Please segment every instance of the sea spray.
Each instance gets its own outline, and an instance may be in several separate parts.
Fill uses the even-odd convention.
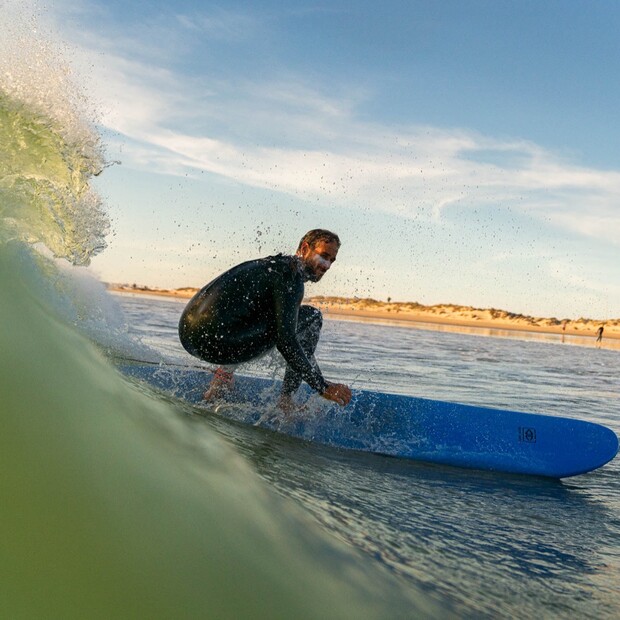
[[[92,257],[104,249],[110,224],[102,202],[89,183],[106,166],[103,149],[93,121],[95,115],[88,108],[70,68],[52,39],[45,35],[35,12],[29,14],[27,3],[3,3],[2,35],[0,39],[0,242],[8,248],[10,259],[29,263],[34,284],[53,310],[112,353],[127,351],[126,331],[120,309],[105,292],[103,285],[82,270],[73,269],[71,265],[87,265]]]
[[[84,101],[72,81],[70,68],[42,33],[38,24],[22,15],[21,19],[3,20],[3,35],[0,39],[0,240],[20,239],[31,243],[41,242],[56,256],[63,257],[75,264],[88,264],[90,258],[105,248],[105,238],[109,230],[109,221],[99,198],[89,184],[93,176],[99,174],[106,165],[99,137],[91,121],[79,105]]]
[[[64,137],[52,120],[41,116],[0,89],[0,198],[1,240],[20,239],[31,243],[41,242],[56,256],[63,257],[75,264],[88,264],[91,257],[105,248],[105,237],[109,229],[109,224],[98,197],[88,184],[89,177],[101,170],[103,163],[85,142],[74,142]]]

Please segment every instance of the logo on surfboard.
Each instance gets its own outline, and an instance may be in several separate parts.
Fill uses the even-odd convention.
[[[519,441],[527,443],[536,443],[536,429],[528,427],[519,427]]]

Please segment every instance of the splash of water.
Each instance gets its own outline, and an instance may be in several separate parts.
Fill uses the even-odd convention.
[[[85,265],[106,246],[105,238],[109,231],[109,221],[99,197],[90,185],[91,178],[100,173],[106,164],[100,139],[88,115],[86,101],[72,81],[70,66],[62,58],[52,43],[40,30],[35,17],[27,18],[22,16],[4,25],[0,46],[0,243],[16,239],[30,243],[43,243],[55,256],[64,258],[74,264]]]

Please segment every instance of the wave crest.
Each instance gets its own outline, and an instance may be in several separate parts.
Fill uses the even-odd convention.
[[[0,242],[17,239],[31,243],[42,242],[55,256],[64,258],[77,265],[87,265],[91,258],[106,247],[105,239],[110,229],[109,220],[100,198],[90,185],[92,178],[100,173],[106,165],[101,140],[86,112],[86,100],[72,84],[70,67],[60,56],[52,44],[36,28],[15,22],[0,46]]]

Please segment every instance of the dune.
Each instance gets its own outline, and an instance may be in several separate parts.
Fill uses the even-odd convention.
[[[620,318],[607,320],[584,318],[575,319],[534,317],[493,308],[482,309],[454,304],[442,304],[427,306],[414,302],[384,302],[368,298],[354,298],[316,296],[307,298],[304,302],[317,306],[328,317],[336,319],[340,318],[389,321],[396,321],[401,324],[412,323],[423,323],[506,330],[513,330],[595,337],[600,326],[604,327],[604,338],[620,338]],[[189,299],[200,289],[193,287],[185,287],[174,289],[165,289],[123,284],[109,284],[108,289],[114,292],[153,295]]]

